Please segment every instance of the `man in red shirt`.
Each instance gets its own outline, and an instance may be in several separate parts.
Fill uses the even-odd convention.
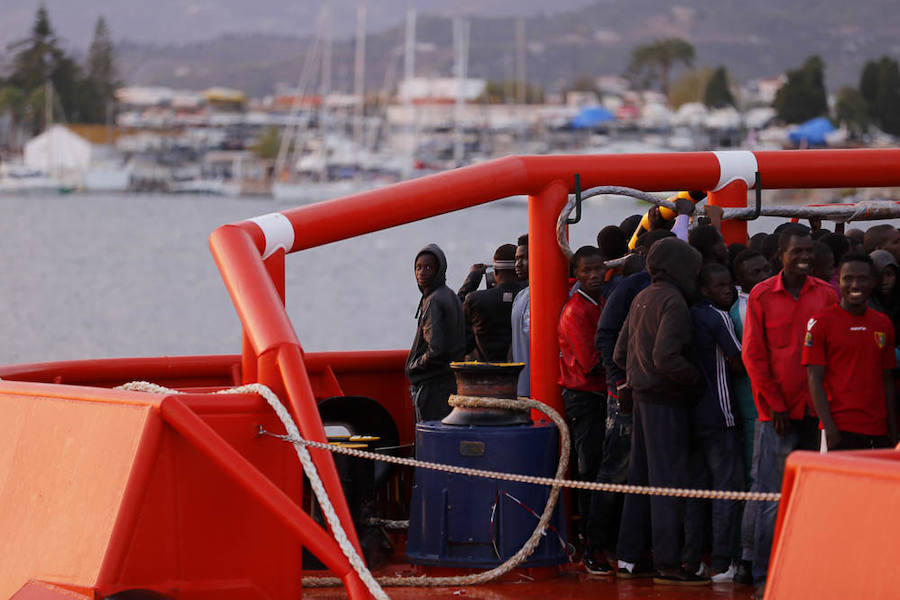
[[[560,352],[560,375],[559,384],[563,387],[562,394],[565,412],[577,459],[577,476],[580,480],[593,481],[602,456],[606,416],[606,382],[600,354],[594,343],[594,336],[605,300],[602,293],[606,270],[602,254],[597,247],[583,246],[573,256],[574,275],[580,284],[563,309],[558,328]],[[585,550],[585,566],[588,571],[597,574],[612,574],[611,566],[594,560],[594,549],[588,540]],[[576,495],[582,524],[588,521],[589,493],[582,491]]]
[[[809,276],[813,257],[813,245],[808,229],[799,225],[788,225],[780,234],[779,243],[782,271],[754,287],[748,299],[743,338],[743,360],[750,379],[759,416],[754,443],[754,492],[776,492],[780,490],[787,455],[795,449],[816,449],[818,440],[817,421],[801,361],[806,325],[811,317],[837,301],[837,294],[828,283]],[[762,599],[777,513],[777,504],[773,502],[760,503],[754,538],[753,578],[757,588],[754,595]]]
[[[849,254],[843,257],[839,269],[840,303],[817,314],[809,321],[803,351],[803,363],[807,368],[810,392],[825,435],[828,448],[835,450],[861,449],[886,447],[896,442],[894,411],[894,383],[891,371],[896,365],[893,324],[886,316],[866,306],[875,283],[874,265],[870,257],[863,254]]]

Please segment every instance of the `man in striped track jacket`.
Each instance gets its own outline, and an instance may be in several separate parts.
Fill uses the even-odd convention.
[[[717,263],[706,263],[701,270],[699,284],[702,299],[690,308],[695,331],[695,344],[699,366],[705,382],[705,390],[691,410],[692,448],[690,462],[694,487],[706,487],[707,480],[715,490],[743,490],[742,445],[740,435],[740,420],[732,399],[730,372],[740,366],[741,346],[728,311],[733,299],[731,276],[727,268]],[[712,573],[714,580],[730,581],[734,574],[731,564],[738,523],[738,502],[717,500],[712,502]],[[702,551],[704,514],[709,504],[702,501],[689,501],[686,510],[685,566],[692,570],[699,566]]]

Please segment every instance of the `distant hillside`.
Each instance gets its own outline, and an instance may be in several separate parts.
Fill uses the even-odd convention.
[[[226,34],[245,33],[303,36],[313,33],[315,17],[326,0],[154,0],[150,2],[111,0],[1,0],[0,5],[0,48],[22,37],[31,26],[37,7],[44,4],[58,33],[74,47],[87,48],[97,16],[104,15],[116,38],[148,43],[175,44],[207,41]],[[422,13],[441,14],[468,14],[486,17],[516,15],[529,15],[570,10],[590,4],[592,0],[556,0],[549,6],[541,0],[456,0],[452,3],[441,0],[367,0],[370,31],[377,31],[393,26],[402,18],[407,6],[411,5]],[[329,0],[332,6],[334,34],[338,37],[354,36],[356,25],[356,9],[362,0]]]
[[[697,65],[726,65],[737,79],[773,76],[798,65],[808,56],[818,52],[827,63],[826,82],[831,90],[847,83],[856,83],[862,63],[885,53],[900,59],[900,21],[895,0],[870,0],[850,3],[840,0],[758,0],[754,3],[735,0],[683,0],[678,5],[665,0],[602,0],[583,8],[556,14],[543,14],[527,18],[527,79],[557,90],[581,74],[620,74],[626,67],[632,47],[655,38],[677,36],[690,40],[697,49]],[[309,39],[252,33],[222,36],[210,41],[173,46],[126,43],[120,45],[122,74],[127,83],[195,88],[217,85],[236,86],[255,96],[273,92],[276,82],[296,83]],[[514,77],[514,26],[511,18],[471,18],[470,76],[502,79]],[[420,46],[416,60],[417,74],[451,75],[453,55],[450,18],[419,14],[417,35]],[[391,57],[394,61],[394,84],[402,72],[399,53],[403,43],[403,24],[398,24],[368,38],[367,86],[371,89],[383,86]],[[353,69],[353,41],[347,40],[334,44],[333,89],[351,90]]]

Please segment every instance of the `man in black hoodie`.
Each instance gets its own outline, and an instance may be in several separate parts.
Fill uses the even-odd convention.
[[[693,339],[693,327],[688,305],[694,295],[702,258],[699,252],[680,240],[668,238],[655,243],[647,255],[647,266],[652,284],[635,297],[615,347],[614,360],[624,370],[633,398],[633,434],[628,479],[629,484],[669,487],[688,487],[689,412],[702,376],[692,361],[690,349]],[[637,563],[643,553],[648,502],[656,573],[654,581],[661,584],[690,585],[708,583],[708,578],[699,577],[681,568],[684,499],[658,496],[626,495],[617,550],[620,566]]]
[[[439,420],[449,414],[448,397],[456,392],[456,382],[450,368],[450,362],[462,359],[465,353],[466,338],[465,323],[461,302],[456,294],[445,285],[447,262],[443,252],[436,244],[429,244],[417,254],[414,263],[416,282],[422,294],[416,315],[418,323],[413,343],[407,359],[405,371],[410,383],[410,394],[414,406],[417,422]]]

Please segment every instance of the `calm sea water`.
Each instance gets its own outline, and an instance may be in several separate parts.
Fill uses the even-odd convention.
[[[239,353],[241,326],[208,249],[208,235],[219,225],[290,207],[268,199],[161,195],[54,195],[0,198],[0,364],[86,358]],[[419,296],[412,273],[413,256],[425,243],[437,242],[449,256],[448,284],[455,289],[462,282],[472,262],[490,262],[494,249],[528,230],[526,204],[491,204],[356,238],[287,257],[287,309],[302,343],[307,351],[409,348],[415,327],[414,312]],[[587,199],[582,223],[571,227],[572,247],[593,243],[599,229],[647,208],[628,198]],[[772,221],[752,223],[751,232],[773,229]]]

